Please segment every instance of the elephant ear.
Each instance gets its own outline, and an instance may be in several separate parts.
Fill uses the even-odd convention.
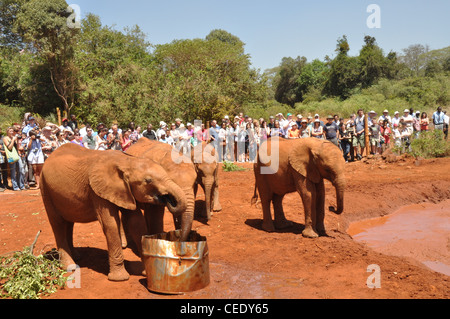
[[[129,210],[136,210],[136,202],[130,188],[126,174],[126,170],[116,161],[111,159],[104,162],[100,162],[94,164],[90,171],[89,178],[89,184],[96,195],[122,208]]]
[[[304,145],[295,145],[293,149],[289,153],[288,159],[290,164],[292,168],[312,182],[315,183],[319,183],[321,179],[320,173],[316,165],[317,153],[310,148]]]

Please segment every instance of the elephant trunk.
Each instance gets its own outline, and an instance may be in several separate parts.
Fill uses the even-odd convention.
[[[205,199],[206,215],[208,221],[211,220],[212,215],[211,215],[213,200],[212,201],[214,179],[213,177],[209,177],[204,180],[205,195]]]
[[[183,241],[187,241],[188,238],[191,231],[194,217],[195,205],[195,199],[193,191],[192,187],[191,189],[187,190],[183,190],[186,198],[187,205],[185,211],[181,213],[181,223],[180,227],[181,231],[181,236],[180,241],[185,242]]]
[[[343,177],[339,177],[333,184],[336,190],[336,194],[337,208],[335,211],[335,213],[339,215],[343,213],[344,207],[344,200],[345,184],[346,186],[345,180]]]
[[[162,196],[162,201],[166,204],[168,209],[171,213],[175,215],[179,215],[186,210],[187,206],[187,200],[185,194],[180,187],[171,180],[167,180],[165,184],[166,188],[167,194]]]

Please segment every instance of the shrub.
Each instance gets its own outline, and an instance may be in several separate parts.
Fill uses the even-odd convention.
[[[438,130],[434,130],[427,132],[422,132],[419,138],[412,140],[411,145],[411,150],[410,154],[415,157],[431,158],[440,157],[450,156],[450,143],[446,140],[444,140],[444,135],[442,131]]]
[[[246,169],[247,168],[240,167],[236,165],[236,164],[232,162],[224,161],[223,164],[223,170],[226,172],[241,171],[245,171]]]
[[[12,257],[0,256],[0,298],[27,299],[38,299],[43,295],[48,295],[56,292],[59,287],[64,287],[67,279],[64,275],[66,272],[61,269],[59,260],[53,260],[47,259],[44,255],[34,256],[30,247],[25,247],[23,251],[15,252]]]

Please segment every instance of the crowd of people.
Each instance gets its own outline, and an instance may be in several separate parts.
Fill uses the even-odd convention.
[[[79,125],[76,116],[62,119],[62,125],[48,123],[41,129],[32,114],[26,113],[22,124],[16,123],[7,129],[4,137],[0,128],[0,191],[10,188],[15,191],[26,190],[32,187],[39,190],[39,176],[45,161],[57,148],[69,142],[93,150],[118,150],[125,151],[142,137],[171,145],[186,154],[190,154],[191,148],[202,142],[213,143],[217,151],[219,161],[242,162],[255,162],[259,144],[275,136],[285,139],[314,138],[328,140],[340,148],[346,161],[360,160],[367,146],[371,154],[380,154],[392,146],[408,148],[412,139],[419,137],[422,132],[432,129],[442,130],[447,140],[448,134],[449,118],[440,106],[429,119],[427,113],[405,108],[402,117],[398,111],[391,117],[386,109],[380,117],[375,111],[368,112],[369,145],[366,145],[365,128],[365,115],[362,109],[345,120],[337,115],[329,116],[323,122],[319,114],[305,117],[289,113],[285,116],[281,113],[269,117],[268,122],[264,118],[254,119],[242,113],[233,117],[226,116],[219,121],[213,119],[207,126],[199,121],[184,124],[180,118],[169,125],[162,120],[156,129],[150,123],[142,132],[142,127],[132,122],[124,130],[114,123],[110,128],[101,122],[95,129],[89,124]],[[8,172],[9,170],[12,187],[8,185]]]

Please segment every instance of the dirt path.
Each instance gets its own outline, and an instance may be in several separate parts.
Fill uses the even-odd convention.
[[[380,254],[362,244],[355,242],[346,232],[350,222],[390,214],[403,206],[428,202],[437,203],[450,198],[450,159],[424,160],[417,167],[412,159],[389,164],[373,159],[368,161],[348,164],[346,176],[348,181],[344,214],[339,217],[327,211],[325,222],[329,236],[316,239],[306,239],[301,236],[303,221],[302,205],[297,194],[289,194],[284,201],[286,217],[295,223],[293,227],[282,232],[268,233],[261,230],[262,214],[260,208],[249,206],[253,193],[254,179],[250,164],[244,164],[249,170],[242,172],[220,172],[220,192],[223,211],[216,214],[207,225],[202,218],[197,218],[193,228],[207,237],[210,255],[211,284],[205,289],[182,296],[166,296],[150,293],[146,288],[146,279],[140,275],[142,268],[139,258],[129,249],[125,250],[126,267],[132,275],[128,282],[114,283],[107,280],[107,260],[106,243],[98,222],[85,225],[75,224],[74,243],[82,257],[78,262],[81,268],[81,289],[65,289],[51,296],[52,299],[73,298],[78,299],[102,298],[147,299],[172,298],[212,299],[225,298],[260,298],[283,299],[315,298],[450,298],[450,277],[430,270],[415,260]],[[31,244],[37,232],[42,229],[36,248],[47,251],[56,246],[39,193],[35,191],[17,193],[8,192],[0,194],[0,254],[20,249]],[[381,289],[369,289],[366,284],[368,276],[367,267],[373,264],[379,265],[381,270]],[[335,203],[334,188],[327,182],[326,208]],[[166,213],[166,232],[173,229],[171,217]],[[201,191],[196,199],[200,207],[204,204]]]

